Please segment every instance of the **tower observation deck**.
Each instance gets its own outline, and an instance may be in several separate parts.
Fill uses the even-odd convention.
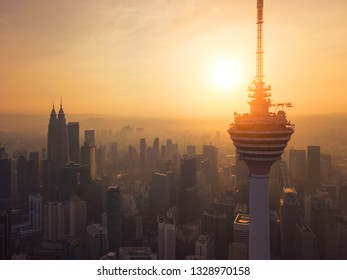
[[[270,99],[271,93],[271,86],[266,84],[263,80],[263,39],[262,35],[263,13],[263,0],[257,0],[257,40],[256,63],[256,75],[254,80],[248,89],[250,101],[250,113],[240,114],[234,113],[234,123],[230,125],[228,132],[233,143],[237,151],[238,157],[245,162],[248,167],[250,176],[250,220],[249,253],[250,259],[270,259],[269,220],[269,202],[268,179],[269,172],[271,167],[274,162],[280,159],[283,152],[294,131],[294,126],[287,121],[286,114],[283,110],[284,106],[291,107],[291,103],[272,104]],[[272,112],[269,110],[271,106],[281,107],[281,110]]]

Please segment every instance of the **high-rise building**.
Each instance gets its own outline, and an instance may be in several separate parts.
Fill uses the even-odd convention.
[[[234,241],[232,244],[232,248],[231,259],[242,260],[248,259],[248,255],[249,233],[249,227],[250,219],[249,215],[243,214],[238,214],[234,222]]]
[[[101,258],[102,256],[108,252],[108,243],[106,229],[104,228],[99,224],[91,224],[87,226],[86,246],[88,259],[96,260]]]
[[[195,255],[199,257],[204,260],[210,260],[214,259],[215,251],[215,237],[213,233],[211,233],[203,232],[198,238],[195,243]]]
[[[81,165],[74,163],[69,163],[60,169],[60,178],[59,199],[62,201],[68,201],[71,194],[77,194],[81,198],[86,201],[88,200],[88,192],[89,186],[91,179],[89,166],[85,165]]]
[[[306,159],[306,152],[305,150],[301,150],[291,149],[289,152],[289,170],[291,179],[296,180],[305,180],[307,175],[306,168],[307,168]]]
[[[176,224],[174,218],[169,218],[165,216],[158,216],[157,222],[158,226],[158,259],[161,260],[175,260],[176,258]]]
[[[244,114],[234,114],[235,123],[231,125],[228,131],[239,156],[241,160],[245,161],[248,167],[250,175],[250,230],[249,259],[270,259],[269,206],[268,178],[270,169],[273,163],[281,158],[281,156],[294,130],[292,125],[287,121],[285,112],[283,110],[284,105],[290,107],[291,103],[286,103],[276,104],[276,108],[274,112],[268,112],[271,105],[271,85],[266,85],[263,79],[263,0],[257,0],[257,41],[256,64],[256,74],[255,79],[248,89],[250,99],[250,113]]]
[[[55,168],[59,168],[64,165],[68,163],[68,141],[66,123],[65,116],[61,103],[60,108],[57,116],[53,106],[53,108],[50,117],[48,128],[48,140],[47,153],[48,159],[54,162]]]
[[[332,172],[332,159],[330,154],[321,154],[320,159],[320,169],[321,183],[327,183],[331,182]]]
[[[65,116],[61,103],[59,112],[58,113],[58,117],[53,106],[50,117],[48,128],[47,160],[43,162],[43,185],[45,189],[44,191],[46,198],[51,199],[56,199],[55,189],[56,191],[59,187],[59,178],[60,168],[67,164],[69,159],[68,140],[66,123]]]
[[[221,213],[225,213],[227,216],[227,236],[228,242],[232,242],[233,240],[233,231],[234,233],[233,227],[235,206],[235,202],[234,197],[232,192],[222,192],[224,193],[219,193],[214,199],[214,208],[217,212]]]
[[[69,206],[67,202],[50,201],[43,204],[43,239],[49,241],[61,241],[69,232]]]
[[[195,188],[196,186],[196,173],[197,169],[196,164],[196,158],[184,158],[182,159],[181,160],[181,191],[183,192],[191,188]]]
[[[119,248],[121,247],[122,237],[121,232],[122,234],[121,213],[121,191],[120,187],[116,186],[112,186],[108,188],[107,195],[107,225],[109,240],[109,247],[110,251],[116,252],[119,257]]]
[[[315,257],[315,236],[314,234],[308,225],[303,221],[299,220],[296,225],[295,230],[295,258],[297,259],[308,260],[313,260]]]
[[[282,193],[280,201],[280,222],[281,244],[281,258],[284,259],[291,260],[295,259],[295,230],[296,224],[298,220],[299,214],[299,204],[297,194],[295,189],[290,187],[282,188]]]
[[[112,165],[116,165],[118,161],[118,144],[116,143],[111,143],[109,146],[109,161]]]
[[[182,224],[190,222],[197,218],[198,213],[197,202],[197,175],[196,162],[196,158],[182,158],[181,161],[181,173],[180,200],[181,216],[180,220]]]
[[[99,146],[96,150],[96,169],[101,175],[105,167],[106,157],[106,148],[103,144],[102,146]]]
[[[219,260],[223,260],[227,259],[227,249],[228,245],[227,236],[227,215],[223,213],[219,213],[210,211],[205,211],[203,215],[202,226],[202,232],[206,232],[213,233],[215,237],[215,258]]]
[[[69,161],[72,162],[76,163],[80,163],[80,145],[79,140],[80,142],[79,133],[79,122],[70,122],[67,124],[68,136],[69,156]]]
[[[70,197],[69,204],[69,231],[71,236],[78,237],[83,237],[86,232],[87,220],[87,205],[86,201],[81,200],[77,195],[73,195]]]
[[[95,130],[85,130],[84,133],[85,138],[84,142],[84,146],[96,146],[95,137]]]
[[[33,193],[29,195],[29,221],[31,226],[33,230],[37,232],[41,232],[42,230],[42,198],[39,193]]]
[[[146,138],[141,138],[140,141],[140,166],[142,169],[146,167],[146,150],[147,152]]]
[[[136,161],[137,157],[136,148],[134,146],[130,145],[128,147],[128,165],[131,169],[132,168],[136,167]]]
[[[167,174],[159,173],[154,173],[152,176],[152,188],[150,194],[150,202],[151,216],[154,224],[155,220],[155,218],[160,215],[165,215],[169,208],[170,196],[170,178]]]
[[[6,150],[2,149],[0,157],[0,259],[11,259],[11,161],[6,158],[5,151]]]
[[[307,149],[307,174],[309,185],[310,183],[311,190],[320,186],[320,158],[321,157],[320,150],[320,146],[308,146]]]
[[[96,178],[96,147],[94,146],[82,146],[81,149],[81,164],[84,165],[89,166],[91,180]]]

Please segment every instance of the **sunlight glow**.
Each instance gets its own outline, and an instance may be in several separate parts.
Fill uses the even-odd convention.
[[[216,60],[211,66],[209,73],[209,78],[212,85],[217,88],[222,90],[226,90],[231,88],[239,82],[241,77],[241,71],[239,65],[234,61],[230,59],[219,59],[221,60]]]

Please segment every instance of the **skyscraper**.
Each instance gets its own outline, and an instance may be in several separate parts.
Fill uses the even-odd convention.
[[[176,225],[175,220],[173,217],[169,218],[165,216],[160,215],[157,220],[158,228],[158,259],[161,260],[175,260],[176,258]]]
[[[146,153],[147,147],[146,142],[146,138],[141,138],[140,141],[140,166],[143,170],[146,166]]]
[[[0,155],[0,259],[11,259],[11,160],[4,158],[5,153],[3,149],[3,155],[4,156]]]
[[[205,211],[203,215],[202,226],[202,232],[206,232],[213,233],[215,237],[215,258],[220,260],[227,259],[227,243],[228,245],[227,236],[227,215],[223,213],[214,212],[210,211]]]
[[[320,156],[321,158],[320,151],[320,146],[308,146],[307,149],[307,171],[308,181],[310,185],[311,188],[318,188],[320,185]]]
[[[304,180],[306,177],[306,152],[305,150],[301,150],[291,149],[289,152],[289,168],[291,179],[296,180]]]
[[[65,116],[61,103],[60,108],[57,116],[53,105],[50,117],[48,128],[48,139],[47,154],[48,160],[53,161],[56,168],[63,166],[68,163],[68,145],[67,130]]]
[[[122,238],[121,234],[122,230],[121,219],[121,192],[120,187],[116,186],[112,186],[108,188],[107,195],[107,225],[109,240],[109,247],[110,251],[116,252],[119,256],[119,249],[121,246],[121,242]]]
[[[180,211],[181,216],[180,221],[183,223],[191,222],[197,218],[197,211],[198,213],[197,204],[197,194],[196,196],[197,191],[196,184],[197,180],[196,173],[196,158],[185,158],[181,160],[181,186],[180,193],[181,213]]]
[[[297,194],[294,188],[287,187],[282,189],[282,193],[280,201],[280,222],[281,244],[281,258],[290,260],[295,259],[295,230],[296,224],[298,220],[299,210],[299,205],[298,201]]]
[[[76,163],[79,163],[80,161],[80,153],[79,134],[79,123],[77,122],[69,122],[67,125],[68,135],[69,155],[69,161]]]
[[[270,259],[269,216],[269,204],[268,179],[270,168],[275,161],[279,160],[294,130],[292,125],[287,121],[285,112],[283,110],[284,105],[290,107],[291,103],[285,103],[275,104],[276,108],[274,112],[268,112],[271,105],[271,85],[266,85],[263,79],[263,34],[262,30],[263,20],[263,0],[257,0],[257,41],[256,64],[256,74],[255,79],[248,89],[250,99],[250,113],[244,114],[240,114],[234,113],[234,124],[231,125],[228,131],[239,156],[241,160],[245,161],[248,167],[250,175],[250,230],[249,259]]]
[[[67,130],[65,116],[61,103],[59,112],[58,117],[53,106],[50,117],[48,128],[47,160],[44,161],[42,166],[44,191],[46,198],[51,199],[56,199],[56,192],[59,187],[59,178],[60,168],[67,164],[69,155],[68,149],[68,145]]]
[[[248,255],[249,233],[249,225],[250,221],[249,219],[249,215],[243,214],[238,214],[234,222],[234,241],[232,244],[232,259],[242,260],[243,259],[248,259]]]

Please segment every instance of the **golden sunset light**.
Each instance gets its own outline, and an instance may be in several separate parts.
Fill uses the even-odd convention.
[[[210,82],[218,89],[225,90],[231,89],[234,85],[240,82],[241,76],[241,70],[239,65],[234,61],[230,59],[219,59],[214,62],[211,66],[210,72],[209,75]]]

